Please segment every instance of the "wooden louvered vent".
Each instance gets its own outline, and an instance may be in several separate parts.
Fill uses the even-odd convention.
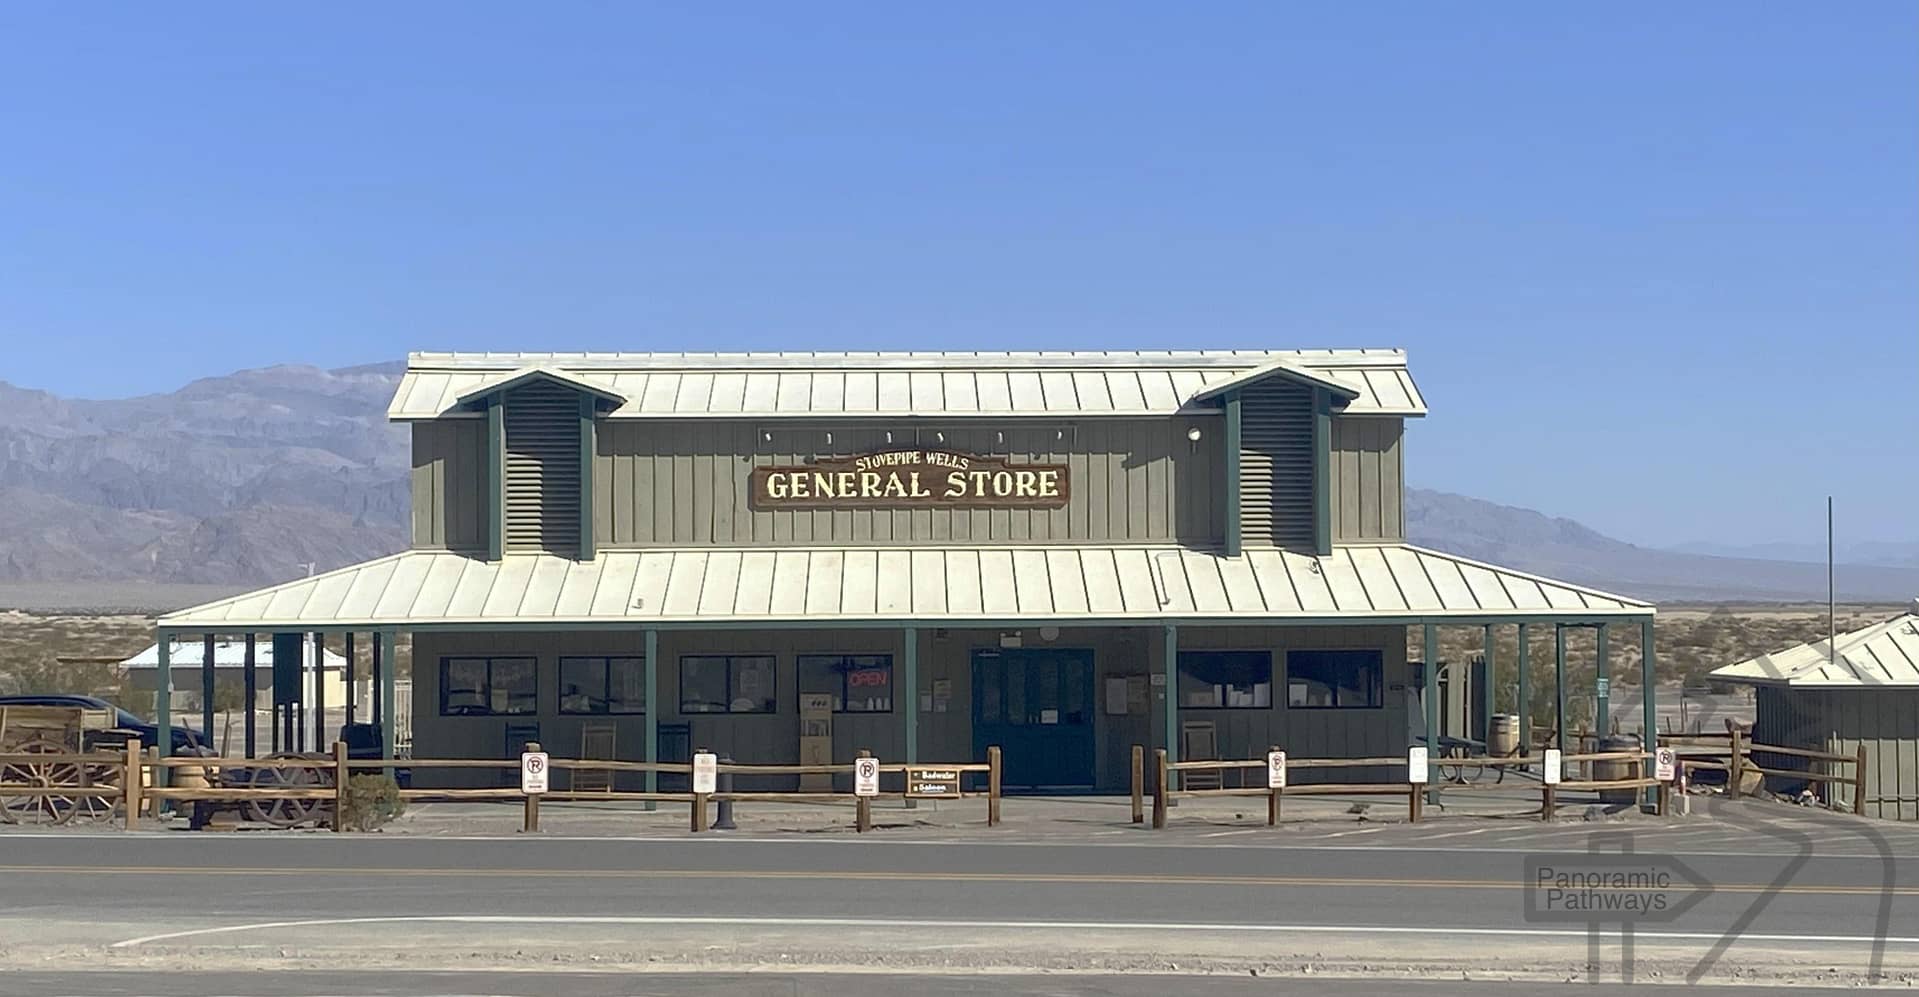
[[[1314,486],[1313,389],[1302,385],[1267,383],[1256,385],[1243,393],[1241,403],[1241,515],[1243,542],[1248,545],[1267,545],[1310,550],[1314,543]]]
[[[504,544],[508,551],[541,550],[572,555],[578,552],[581,521],[580,394],[555,384],[534,384],[508,391],[502,400],[504,433]]]

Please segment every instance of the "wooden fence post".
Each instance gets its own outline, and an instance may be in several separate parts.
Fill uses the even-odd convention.
[[[145,773],[142,755],[142,742],[136,737],[131,737],[124,745],[122,809],[124,813],[124,828],[130,831],[137,828],[143,806],[142,790]]]
[[[539,812],[540,802],[538,794],[524,794],[523,833],[537,832],[539,828]],[[536,753],[542,750],[539,742],[527,742],[524,749],[528,753]],[[550,767],[547,775],[550,780]]]
[[[1133,744],[1131,754],[1131,823],[1138,824],[1144,822],[1143,785],[1144,773],[1144,749],[1142,745]]]
[[[1420,823],[1424,794],[1422,785],[1414,783],[1408,783],[1409,805],[1409,822],[1415,824]]]
[[[1741,796],[1741,787],[1743,780],[1743,759],[1742,740],[1740,732],[1735,726],[1731,731],[1730,754],[1728,766],[1728,779],[1727,794],[1729,798],[1737,798]]]
[[[860,796],[856,794],[856,833],[863,833],[871,829],[871,814],[870,797]],[[858,753],[858,758],[871,758],[871,750],[861,749]],[[908,704],[910,709],[912,704]]]
[[[1155,763],[1156,775],[1154,793],[1152,825],[1156,829],[1162,829],[1166,826],[1168,799],[1167,799],[1169,775],[1167,752],[1165,748],[1155,749]]]
[[[1541,817],[1542,821],[1549,822],[1553,820],[1556,807],[1556,787],[1549,783],[1542,783],[1542,806]]]
[[[332,830],[337,833],[345,829],[346,818],[345,814],[349,781],[348,750],[345,742],[336,740],[332,745],[333,763],[335,778],[334,811],[332,825]]]
[[[1279,823],[1281,808],[1281,789],[1275,786],[1269,787],[1268,826],[1273,827]],[[1281,750],[1277,745],[1269,746],[1268,758]],[[1270,773],[1268,779],[1270,783]]]
[[[998,826],[1001,819],[1002,761],[1002,751],[999,746],[993,745],[988,748],[989,781],[988,786],[988,827]]]
[[[1854,776],[1853,782],[1854,790],[1853,813],[1862,816],[1864,811],[1867,755],[1865,746],[1861,743],[1856,750]]]

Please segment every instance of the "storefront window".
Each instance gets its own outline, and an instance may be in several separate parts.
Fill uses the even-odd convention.
[[[529,715],[537,713],[536,677],[537,671],[535,659],[528,657],[461,657],[441,659],[441,714],[454,716]]]
[[[1272,703],[1272,657],[1269,651],[1209,651],[1181,651],[1178,657],[1179,704],[1186,708],[1257,709],[1271,708]]]
[[[681,658],[680,709],[681,713],[773,713],[776,709],[776,677],[774,656],[747,656],[694,655]]]
[[[1288,704],[1289,708],[1377,708],[1383,706],[1383,653],[1377,650],[1304,650],[1289,652],[1287,656]]]
[[[799,691],[803,694],[814,693],[832,696],[834,712],[859,713],[883,713],[892,711],[893,668],[891,655],[800,655],[797,660]]]
[[[564,714],[639,714],[645,711],[644,660],[637,657],[562,657],[559,661],[560,712]]]

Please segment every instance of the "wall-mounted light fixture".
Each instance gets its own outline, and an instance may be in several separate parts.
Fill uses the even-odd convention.
[[[946,439],[943,431],[936,431],[934,434],[937,442],[944,443]]]
[[[1203,435],[1202,430],[1196,426],[1189,429],[1186,435],[1189,441],[1196,443],[1201,440]]]
[[[893,432],[889,430],[885,432],[885,442],[889,444],[893,442]]]
[[[1002,431],[996,433],[996,443],[1003,445],[1005,442],[1005,433]]]
[[[763,434],[763,441],[769,443],[773,442],[773,434],[769,431],[765,431]]]
[[[833,435],[831,431],[827,431],[825,434],[825,440],[826,444],[831,445],[833,442]]]

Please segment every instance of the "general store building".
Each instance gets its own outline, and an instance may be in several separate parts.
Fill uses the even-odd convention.
[[[1003,745],[1009,788],[1114,790],[1127,785],[1132,744],[1247,758],[1275,744],[1306,757],[1395,755],[1438,732],[1437,676],[1408,666],[1408,626],[1432,648],[1437,626],[1644,626],[1650,649],[1651,607],[1628,599],[1420,548],[1405,542],[1403,471],[1408,424],[1427,412],[1400,350],[1252,352],[781,354],[413,354],[388,414],[413,428],[413,546],[398,554],[163,617],[162,634],[362,632],[390,655],[395,634],[411,633],[417,757],[506,757],[534,738],[561,755],[596,747],[625,759],[674,758],[699,745],[747,762],[845,761],[864,748],[887,760],[968,761]]]

